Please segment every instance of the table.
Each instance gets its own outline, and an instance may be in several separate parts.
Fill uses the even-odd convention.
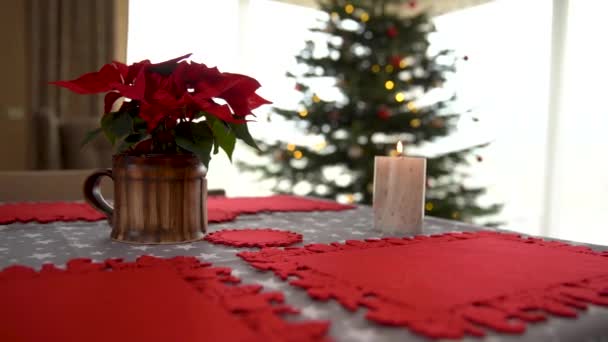
[[[349,312],[334,301],[322,302],[311,300],[304,291],[278,279],[270,272],[259,272],[237,257],[236,253],[246,250],[203,242],[190,244],[153,246],[147,245],[133,245],[109,241],[109,227],[106,221],[92,222],[58,222],[47,224],[36,223],[0,225],[0,269],[15,263],[36,267],[49,262],[61,265],[71,258],[88,257],[98,261],[118,257],[131,261],[144,254],[166,257],[181,255],[199,257],[218,266],[225,266],[233,269],[233,274],[242,279],[243,283],[258,283],[268,290],[278,290],[285,293],[287,303],[302,310],[302,318],[317,319],[331,320],[330,336],[337,341],[422,341],[426,340],[402,328],[385,327],[366,320],[363,316],[365,310],[361,309],[354,313]],[[372,230],[372,211],[370,207],[360,206],[353,210],[340,212],[268,213],[253,215],[243,215],[232,222],[210,225],[210,231],[226,228],[262,228],[266,227],[296,231],[304,235],[303,244],[382,237],[382,233]],[[528,325],[525,335],[501,335],[489,331],[485,341],[608,341],[608,309],[591,305],[588,310],[580,314],[577,320],[552,317],[546,322]],[[423,234],[435,234],[453,231],[473,231],[489,229],[453,221],[427,217],[424,223]],[[608,250],[607,246],[585,245],[597,250]],[[464,341],[480,341],[471,338]]]

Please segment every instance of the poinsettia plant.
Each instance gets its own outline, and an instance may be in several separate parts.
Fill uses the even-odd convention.
[[[258,148],[247,127],[248,117],[256,107],[271,103],[255,93],[261,84],[253,78],[244,75],[221,72],[216,68],[186,60],[191,54],[155,64],[147,60],[128,65],[116,61],[105,65],[98,71],[85,74],[75,80],[50,82],[80,94],[106,93],[104,100],[104,114],[100,121],[100,127],[88,134],[83,145],[102,132],[120,153],[141,154],[160,153],[164,154],[181,153],[195,153],[208,168],[212,151],[215,155],[221,147],[231,159],[237,137],[252,147]]]

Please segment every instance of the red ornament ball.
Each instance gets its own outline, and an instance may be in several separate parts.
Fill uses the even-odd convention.
[[[377,116],[381,119],[383,120],[387,120],[391,115],[392,114],[390,110],[389,109],[385,107],[381,107],[377,112]]]
[[[294,88],[294,89],[298,91],[302,91],[303,90],[303,86],[301,84],[297,83],[296,84]]]
[[[391,38],[395,38],[398,34],[398,31],[396,27],[391,25],[391,26],[388,27],[386,31],[387,36]]]
[[[403,56],[399,55],[394,55],[389,58],[389,63],[395,68],[399,68],[400,66],[401,61],[403,60]]]

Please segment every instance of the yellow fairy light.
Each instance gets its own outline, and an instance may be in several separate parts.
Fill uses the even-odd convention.
[[[417,119],[413,119],[410,121],[410,125],[412,128],[416,128],[420,127],[421,123],[421,120],[416,118]]]
[[[308,115],[308,111],[306,109],[302,109],[298,112],[299,116],[304,117],[306,117]]]
[[[354,202],[354,196],[353,194],[350,194],[346,195],[346,202],[349,203],[349,204]]]
[[[376,64],[374,64],[371,68],[372,72],[377,73],[379,72],[381,68],[380,65]]]
[[[352,14],[354,11],[354,6],[351,4],[347,4],[344,9],[347,14]]]
[[[434,204],[431,202],[427,202],[425,206],[425,209],[428,211],[432,211],[434,207]]]
[[[393,72],[394,68],[393,66],[389,64],[390,65],[386,65],[385,67],[385,71],[388,73],[389,73]]]
[[[335,20],[339,19],[339,14],[337,12],[333,12],[331,13],[331,17],[334,21]]]
[[[312,98],[313,102],[318,103],[321,101],[320,97],[315,94],[314,94]]]
[[[367,12],[363,12],[360,16],[360,18],[362,22],[366,22],[369,21],[370,17],[368,13]]]
[[[415,104],[416,103],[410,102],[408,102],[406,106],[410,112],[416,113],[418,110]]]
[[[303,155],[303,153],[301,151],[297,150],[296,149],[293,153],[294,158],[297,159],[301,159]]]
[[[453,213],[452,211],[451,217],[454,219],[458,219],[460,217],[460,213],[458,211],[454,211]]]
[[[292,151],[294,151],[296,147],[295,144],[289,143],[287,146],[287,150]]]
[[[405,99],[405,95],[401,92],[399,92],[395,94],[395,100],[398,102],[403,102]]]
[[[392,90],[394,87],[394,82],[390,80],[389,80],[385,82],[385,88],[388,90]]]
[[[404,59],[402,59],[399,63],[399,67],[402,69],[406,68],[408,65],[407,61]]]

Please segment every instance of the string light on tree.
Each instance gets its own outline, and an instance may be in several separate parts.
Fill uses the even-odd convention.
[[[287,145],[287,150],[292,152],[296,149],[296,145],[291,143]]]
[[[410,126],[413,128],[417,128],[421,126],[421,120],[417,118],[410,120]]]
[[[391,90],[393,89],[395,85],[393,81],[391,80],[387,80],[385,83],[385,87],[387,90]]]
[[[303,153],[299,150],[295,150],[293,153],[294,158],[298,160],[302,158],[303,157]]]
[[[369,21],[370,17],[368,13],[366,12],[362,12],[360,16],[361,21],[365,23]]]
[[[371,68],[372,72],[376,73],[380,72],[381,69],[380,65],[376,64],[374,64]]]
[[[315,103],[319,103],[321,100],[319,96],[315,94],[314,94],[312,98],[312,101]]]
[[[416,113],[418,110],[414,102],[412,101],[411,101],[407,103],[406,106],[409,111],[413,113]]]
[[[301,109],[298,113],[299,116],[303,118],[305,118],[309,114],[307,110],[308,109],[303,108],[305,109]]]
[[[426,212],[427,211],[432,211],[434,208],[434,204],[431,202],[427,202],[425,205]]]
[[[385,71],[388,73],[392,73],[394,71],[394,67],[393,66],[389,64],[390,65],[386,65],[385,67]]]
[[[404,93],[400,92],[397,92],[395,95],[395,100],[398,102],[403,102],[405,100],[405,96]]]
[[[354,11],[354,6],[352,4],[348,4],[344,7],[344,11],[348,14],[352,14]]]

